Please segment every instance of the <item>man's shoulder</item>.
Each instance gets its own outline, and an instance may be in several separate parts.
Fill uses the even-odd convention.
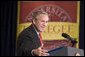
[[[29,26],[22,31],[30,31],[34,28],[31,27],[33,26],[31,25]]]
[[[24,29],[20,34],[22,35],[23,33],[23,35],[26,34],[24,35],[28,34],[26,35],[30,34],[35,33],[35,31],[32,24],[31,26],[30,24],[30,26]]]

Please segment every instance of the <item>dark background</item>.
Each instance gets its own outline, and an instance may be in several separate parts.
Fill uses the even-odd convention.
[[[1,32],[0,36],[1,34],[0,41],[0,55],[3,56],[15,56],[15,52],[16,40],[16,31],[17,27],[16,29],[17,25],[17,8],[18,2],[16,1],[1,1],[0,3],[1,9],[0,7],[1,11],[0,10],[1,14],[0,22],[1,28]],[[81,1],[80,6],[80,28],[79,39],[80,37],[79,43],[79,47],[80,49],[84,49],[84,1]]]

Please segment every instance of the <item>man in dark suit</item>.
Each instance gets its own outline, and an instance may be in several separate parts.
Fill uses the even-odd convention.
[[[42,11],[35,11],[33,15],[33,18],[32,23],[29,27],[22,31],[18,38],[17,42],[17,46],[15,47],[17,47],[16,52],[17,50],[16,54],[17,52],[17,56],[49,56],[49,55],[47,52],[46,54],[47,50],[42,49],[43,47],[43,43],[41,39],[39,38],[41,38],[40,33],[45,30],[45,29],[47,26],[49,19],[48,14],[46,12]]]

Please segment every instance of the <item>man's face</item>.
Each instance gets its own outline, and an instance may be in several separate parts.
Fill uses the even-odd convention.
[[[40,32],[44,31],[47,26],[49,19],[47,15],[41,14],[39,15],[37,20],[33,20],[33,22],[37,28]]]

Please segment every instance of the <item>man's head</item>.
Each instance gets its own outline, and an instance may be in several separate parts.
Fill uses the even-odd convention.
[[[42,11],[35,11],[33,14],[33,20],[32,21],[34,25],[35,25],[39,32],[40,32],[44,31],[47,26],[49,19],[48,14],[46,12]]]

